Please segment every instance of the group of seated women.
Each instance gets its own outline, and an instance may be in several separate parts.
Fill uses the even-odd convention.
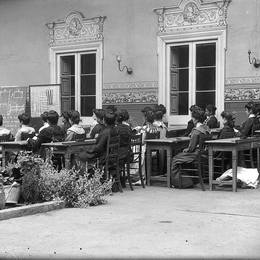
[[[77,140],[77,136],[82,135],[87,138],[96,139],[96,144],[90,147],[85,148],[79,155],[80,160],[84,162],[93,160],[99,157],[100,163],[104,162],[107,142],[109,136],[120,136],[120,150],[119,152],[121,159],[126,158],[129,154],[129,145],[132,134],[142,133],[143,138],[143,150],[142,163],[144,172],[145,143],[144,140],[148,138],[166,138],[166,134],[168,130],[166,118],[166,109],[164,105],[160,104],[152,107],[146,107],[141,111],[144,117],[144,121],[142,125],[133,127],[129,121],[129,113],[125,109],[118,111],[115,106],[109,106],[105,109],[93,109],[93,117],[96,123],[91,128],[90,132],[86,134],[86,132],[81,123],[80,115],[78,111],[63,112],[61,115],[62,119],[62,125],[57,125],[60,117],[57,112],[52,110],[44,112],[41,116],[43,124],[37,133],[30,125],[30,117],[25,113],[18,116],[20,127],[15,136],[15,141],[21,141],[24,133],[35,136],[30,136],[27,141],[34,151],[39,151],[42,143],[46,143],[54,141],[70,141]],[[220,127],[220,124],[215,115],[217,107],[209,103],[204,110],[196,105],[190,106],[191,119],[188,123],[184,136],[190,136],[190,141],[188,147],[178,154],[173,157],[172,166],[172,180],[178,174],[178,165],[195,159],[199,142],[200,135],[210,135],[211,129]],[[218,138],[229,138],[237,136],[244,138],[253,135],[254,131],[260,128],[260,109],[259,105],[252,102],[248,102],[245,107],[248,117],[241,127],[235,127],[235,119],[231,113],[223,111],[221,115],[223,121],[223,125]],[[0,114],[0,136],[6,134],[12,135],[10,131],[3,127],[3,118]]]

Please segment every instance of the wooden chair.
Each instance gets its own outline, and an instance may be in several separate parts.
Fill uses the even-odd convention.
[[[146,135],[145,139],[160,139],[160,132],[157,132],[153,133],[146,133]],[[156,152],[156,164],[158,167],[160,159],[159,155],[159,151],[157,150],[151,152]],[[145,171],[146,181],[147,179],[147,160],[146,151],[145,153]],[[154,162],[152,157],[152,165],[154,165]]]
[[[140,181],[143,188],[145,188],[145,186],[142,173],[142,134],[136,134],[138,135],[133,135],[131,138],[129,150],[129,154],[127,158],[126,164],[127,168],[127,175],[130,188],[133,190],[130,173],[131,168],[132,169],[138,169]],[[138,164],[138,168],[131,166],[133,164]]]
[[[35,133],[30,133],[22,132],[21,135],[21,140],[24,141],[28,139],[29,138],[33,138],[35,135]]]
[[[11,134],[3,134],[5,135],[1,135],[0,138],[0,142],[7,142],[11,140],[12,138]]]
[[[79,142],[84,141],[86,138],[86,134],[85,133],[83,134],[75,134],[74,137],[74,141]]]
[[[117,183],[118,187],[120,192],[122,192],[122,187],[120,178],[119,159],[119,152],[120,142],[120,138],[119,136],[115,136],[113,137],[109,136],[107,143],[107,145],[104,169],[106,178],[111,177],[111,170],[114,169],[116,173],[114,177],[115,183]]]
[[[204,180],[206,177],[204,174],[204,169],[206,165],[207,167],[208,161],[207,153],[205,153],[205,141],[211,139],[211,136],[207,136],[203,134],[200,134],[199,140],[199,144],[197,157],[193,162],[189,163],[184,163],[180,165],[179,166],[179,185],[181,189],[182,187],[182,178],[186,178],[199,179],[200,184],[203,191],[205,191]]]

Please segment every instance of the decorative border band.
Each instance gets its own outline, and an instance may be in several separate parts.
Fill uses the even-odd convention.
[[[106,83],[104,84],[102,102],[104,104],[149,104],[158,102],[158,81],[142,81],[140,82],[122,82]]]

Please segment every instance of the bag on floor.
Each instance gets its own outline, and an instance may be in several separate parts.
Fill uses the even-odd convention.
[[[181,186],[182,189],[192,188],[194,186],[193,179],[189,177],[185,177],[187,178],[182,178],[181,182],[182,186],[181,184],[182,188]],[[172,180],[172,185],[176,188],[180,188],[179,178],[179,171],[174,177]]]

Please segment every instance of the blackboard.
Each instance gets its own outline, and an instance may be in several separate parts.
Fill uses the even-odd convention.
[[[19,127],[19,124],[18,115],[25,112],[28,112],[28,103],[29,99],[28,92],[28,87],[8,86],[0,86],[0,112],[3,116],[3,126],[11,130],[12,134],[16,133]]]

